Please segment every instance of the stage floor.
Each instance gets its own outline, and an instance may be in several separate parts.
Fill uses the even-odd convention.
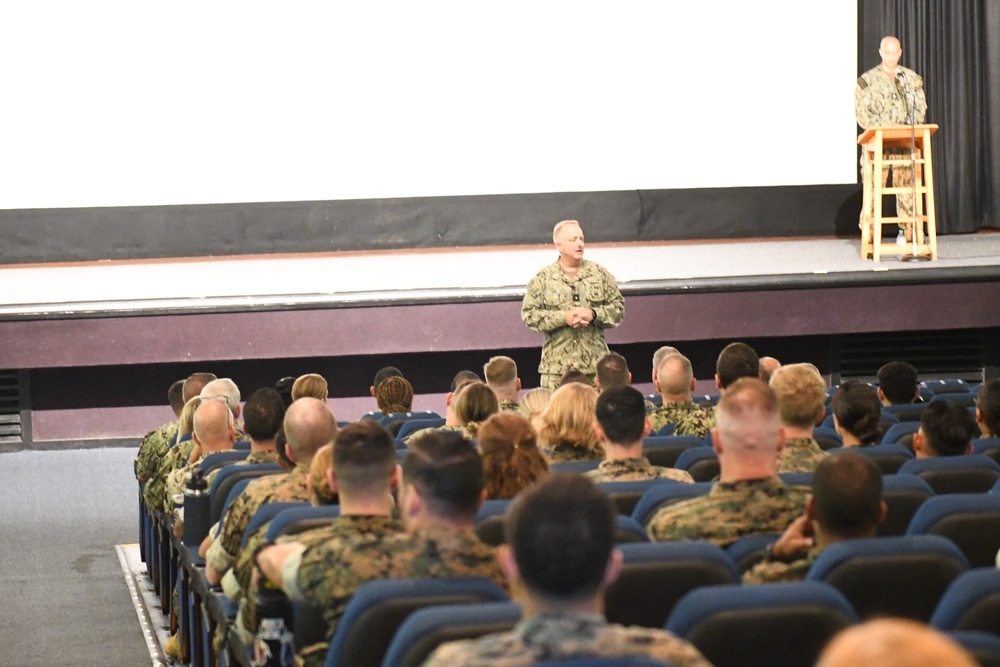
[[[557,255],[551,246],[521,247],[255,256],[16,266],[0,266],[0,319],[23,319],[238,311],[480,300],[509,300],[522,297],[527,280]],[[898,284],[994,278],[1000,270],[1000,232],[985,231],[977,234],[938,237],[939,260],[907,263],[894,255],[877,263],[859,258],[859,239],[825,238],[766,239],[704,242],[594,244],[587,247],[587,258],[605,265],[617,278],[624,294],[736,290],[851,284]]]

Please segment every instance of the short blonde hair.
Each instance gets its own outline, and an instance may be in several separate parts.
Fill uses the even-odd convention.
[[[311,397],[316,398],[322,401],[326,401],[328,396],[328,383],[321,375],[312,373],[303,375],[297,378],[292,386],[291,395],[293,401],[303,397]]]
[[[825,410],[827,385],[812,365],[802,363],[781,366],[776,369],[770,380],[769,385],[778,398],[781,422],[786,425],[799,428],[809,428],[815,426],[819,417]]]
[[[337,502],[337,496],[330,485],[326,474],[332,467],[333,443],[321,447],[314,456],[310,464],[310,479],[312,490],[312,504],[316,506],[333,504]]]
[[[548,404],[552,395],[552,390],[545,388],[540,387],[529,390],[523,397],[520,402],[520,413],[530,421],[535,419],[545,408]]]

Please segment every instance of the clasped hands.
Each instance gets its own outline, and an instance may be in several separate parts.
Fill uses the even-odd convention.
[[[577,329],[584,328],[590,325],[594,318],[594,312],[589,308],[579,306],[568,309],[565,314],[565,320],[568,325]]]

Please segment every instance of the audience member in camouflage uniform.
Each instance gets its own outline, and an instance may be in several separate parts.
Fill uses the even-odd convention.
[[[587,472],[586,476],[595,482],[640,481],[655,479],[669,479],[686,483],[694,483],[691,475],[685,471],[651,465],[647,458],[642,456],[643,439],[649,432],[650,423],[645,413],[644,399],[640,392],[626,385],[604,391],[599,397],[596,404],[597,433],[601,440],[605,459],[596,470]]]
[[[469,384],[482,381],[477,374],[471,371],[461,371],[452,379],[451,390],[445,397],[445,424],[440,427],[434,427],[412,432],[404,438],[403,442],[408,445],[420,436],[432,432],[458,432],[466,435],[463,425],[457,414],[457,401],[460,393]]]
[[[857,625],[853,625],[839,634],[826,646],[815,667],[856,667],[860,665],[876,667],[977,667],[980,663],[975,659],[953,639],[945,634],[922,623],[896,618],[880,618]]]
[[[778,457],[777,473],[810,472],[828,455],[813,438],[814,427],[825,417],[826,383],[812,364],[792,364],[777,368],[769,383],[778,398],[782,426],[785,432],[785,444]]]
[[[681,667],[710,667],[708,663],[694,646],[664,630],[609,624],[603,614],[605,589],[619,576],[623,555],[614,548],[614,510],[609,498],[580,475],[554,475],[527,491],[515,503],[505,518],[505,544],[499,548],[499,559],[524,610],[524,618],[512,631],[440,646],[425,663],[425,667],[511,667],[576,658],[648,657]]]
[[[603,451],[595,426],[595,411],[598,394],[594,388],[581,383],[572,382],[559,387],[552,395],[546,407],[537,418],[535,426],[538,432],[539,446],[551,462],[603,459]]]
[[[416,440],[403,462],[399,501],[407,533],[387,536],[367,535],[306,547],[298,542],[267,547],[258,552],[257,566],[271,583],[280,586],[291,599],[304,601],[322,609],[328,625],[326,639],[331,638],[347,604],[355,592],[368,581],[387,578],[419,577],[482,576],[490,578],[506,587],[506,581],[497,563],[495,550],[480,541],[473,530],[473,521],[480,502],[483,488],[482,461],[470,442],[457,434],[433,433]],[[306,664],[322,665],[323,650],[306,655]]]
[[[484,366],[484,376],[487,384],[497,396],[501,412],[519,412],[518,394],[521,389],[521,381],[518,375],[516,363],[512,358],[505,356],[497,356],[490,359]]]
[[[873,537],[885,516],[887,508],[882,498],[882,474],[870,459],[851,451],[844,451],[824,459],[815,470],[812,493],[807,499],[805,515],[794,520],[769,551],[769,558],[744,574],[745,583],[760,583],[803,580],[812,564],[824,548],[834,543],[849,539]]]
[[[288,474],[271,475],[251,481],[242,494],[233,501],[223,521],[220,534],[206,550],[206,577],[212,585],[217,585],[225,573],[235,562],[246,526],[259,508],[267,502],[283,502],[308,501],[311,495],[308,486],[309,469],[313,457],[320,448],[333,440],[338,430],[336,420],[325,403],[314,398],[306,397],[293,402],[284,416],[284,429],[288,442],[286,450],[296,463],[296,467]]]
[[[882,406],[875,389],[869,385],[858,381],[850,380],[840,383],[831,402],[835,429],[841,437],[844,447],[877,445],[881,441],[883,430],[880,423]]]
[[[710,412],[698,407],[691,398],[696,384],[690,360],[682,354],[675,352],[660,356],[659,365],[653,377],[654,385],[662,400],[661,406],[655,406],[649,413],[652,434],[657,434],[669,424],[677,425],[686,419],[693,420],[691,430],[701,431],[711,418]]]
[[[914,71],[898,65],[902,52],[899,40],[892,36],[886,36],[881,41],[879,51],[882,62],[859,77],[855,92],[855,111],[858,125],[866,130],[873,127],[909,124],[911,110],[907,95],[912,95],[914,124],[924,124],[927,107],[922,78]],[[912,185],[913,174],[910,164],[892,165],[892,182],[894,187],[908,187]],[[897,211],[900,217],[910,217],[913,213],[913,192],[897,193]],[[884,150],[885,157],[891,159],[909,158],[909,149],[897,149]],[[885,185],[890,168],[886,166],[881,177]]]
[[[193,421],[193,440],[198,449],[198,455],[184,466],[171,472],[167,477],[165,484],[164,509],[170,511],[174,505],[174,496],[181,493],[194,471],[199,468],[206,456],[213,453],[232,450],[235,442],[235,430],[232,413],[224,400],[203,400],[195,413]],[[206,482],[210,485],[221,468],[216,468],[205,476]]]
[[[803,512],[807,488],[786,486],[776,475],[776,459],[783,442],[778,405],[774,392],[757,377],[739,379],[728,387],[718,406],[718,426],[713,431],[714,447],[719,457],[720,477],[708,495],[658,509],[652,514],[646,526],[647,532],[653,540],[704,539],[723,547],[746,535],[781,531]]]
[[[164,460],[180,442],[185,433],[191,434],[191,422],[196,404],[187,414],[187,420],[184,419],[184,408],[192,398],[199,397],[204,386],[217,378],[213,373],[197,373],[184,380],[182,388],[182,396],[183,402],[173,437],[169,439],[154,438],[146,444],[145,451],[141,450],[136,462],[136,474],[148,483],[155,479],[150,495],[154,501],[153,509],[162,509],[161,501],[166,474],[187,462],[187,457],[190,452],[190,445],[181,460],[175,452],[169,465],[164,465]],[[147,506],[149,506],[150,497],[147,497]]]
[[[169,447],[161,458],[154,474],[146,481],[143,491],[145,505],[151,511],[162,511],[165,507],[165,487],[168,476],[174,471],[186,465],[194,447],[193,434],[193,423],[194,415],[202,401],[201,396],[196,396],[186,402],[178,421],[177,438],[176,443]]]
[[[308,547],[322,543],[335,544],[347,539],[365,535],[380,539],[403,531],[402,523],[393,517],[394,507],[392,488],[396,480],[395,444],[387,432],[372,421],[358,421],[339,431],[332,446],[332,463],[325,466],[323,472],[330,489],[340,498],[341,515],[331,525],[280,538],[275,542],[279,544],[296,542]],[[256,615],[252,605],[244,605],[237,623],[245,642],[249,642],[256,629]],[[262,538],[253,542],[253,535],[245,550],[240,554],[235,569],[251,568],[253,552],[263,543]],[[322,642],[324,637],[317,637],[316,641]],[[250,577],[246,577],[248,587]]]
[[[715,380],[720,394],[724,394],[728,386],[740,378],[759,378],[759,360],[757,354],[749,345],[739,342],[728,344],[721,352],[717,360]],[[704,439],[715,426],[716,418],[716,411],[714,407],[688,416],[679,422],[674,432],[677,435],[693,435]]]
[[[538,371],[541,375],[541,386],[555,390],[559,378],[564,372],[572,368],[588,374],[593,380],[598,359],[608,352],[603,329],[617,327],[624,319],[624,301],[615,279],[604,267],[584,259],[584,234],[576,220],[563,220],[554,227],[553,239],[560,258],[539,272],[528,284],[521,311],[522,320],[529,329],[545,334]]]
[[[976,430],[975,420],[965,407],[949,401],[934,401],[922,411],[919,430],[913,437],[913,448],[917,458],[963,456],[972,452],[971,440]]]
[[[136,477],[140,482],[146,481],[155,471],[161,458],[173,442],[177,432],[177,419],[179,419],[184,406],[183,391],[184,381],[180,380],[172,384],[168,391],[168,400],[176,418],[157,429],[146,434],[143,439],[134,462],[134,469]]]

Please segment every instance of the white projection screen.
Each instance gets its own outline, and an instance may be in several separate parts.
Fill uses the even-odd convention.
[[[453,2],[96,2],[6,3],[1,10],[5,92],[0,209],[331,200],[399,197],[855,183],[857,172],[852,91],[856,77],[857,5],[852,1],[761,0],[756,2],[564,1]]]

